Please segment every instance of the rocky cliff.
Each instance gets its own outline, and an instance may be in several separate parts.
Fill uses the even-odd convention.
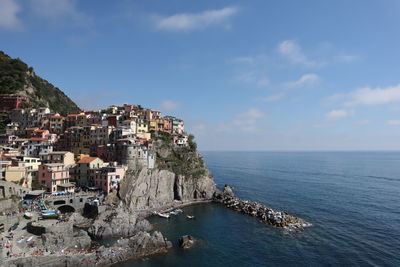
[[[121,201],[125,207],[132,211],[152,209],[156,209],[170,205],[176,200],[182,203],[199,200],[208,200],[212,198],[216,190],[215,184],[213,178],[196,149],[195,142],[191,140],[188,147],[178,148],[173,146],[168,138],[170,136],[163,134],[155,135],[155,139],[157,156],[157,168],[153,169],[144,169],[136,171],[129,171],[125,178],[121,183],[120,187],[119,196]]]
[[[215,184],[207,169],[204,175],[195,178],[182,175],[178,175],[169,170],[151,169],[153,170],[145,169],[137,172],[130,172],[122,182],[120,188],[119,195],[123,205],[132,211],[152,209],[155,209],[167,206],[171,204],[175,201],[189,202],[195,200],[206,200],[211,199],[215,191]]]

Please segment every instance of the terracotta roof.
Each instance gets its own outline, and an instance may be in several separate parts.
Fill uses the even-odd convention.
[[[80,159],[78,162],[78,164],[83,163],[89,163],[99,158],[97,157],[87,157]]]
[[[70,115],[66,115],[69,117],[78,116],[80,114],[68,114]]]

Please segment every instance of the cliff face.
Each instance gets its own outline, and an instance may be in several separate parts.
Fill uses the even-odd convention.
[[[158,208],[172,204],[176,199],[185,202],[195,200],[203,200],[212,198],[215,191],[215,185],[213,179],[208,173],[195,179],[189,178],[185,176],[176,174],[168,170],[151,169],[153,170],[144,169],[136,173],[132,172],[127,175],[121,184],[119,194],[121,200],[125,207],[132,211],[143,210]]]
[[[196,144],[193,140],[193,136],[189,136],[189,145],[186,147],[175,147],[172,142],[170,134],[162,133],[153,133],[152,137],[154,138],[157,157],[157,168],[151,169],[144,169],[137,171],[128,171],[128,173],[120,185],[119,196],[124,206],[128,208],[132,211],[152,209],[170,205],[175,201],[180,201],[187,202],[195,200],[207,200],[212,198],[216,190],[214,181],[201,156],[196,150]]]

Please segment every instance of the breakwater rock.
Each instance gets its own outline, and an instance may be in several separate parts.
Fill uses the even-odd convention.
[[[238,198],[234,196],[233,189],[230,185],[225,185],[224,190],[215,194],[214,201],[222,204],[231,209],[251,216],[256,217],[265,223],[277,227],[282,228],[286,228],[292,230],[300,230],[306,227],[313,225],[300,218],[290,215],[283,211],[277,211],[270,208],[261,203],[244,200]]]

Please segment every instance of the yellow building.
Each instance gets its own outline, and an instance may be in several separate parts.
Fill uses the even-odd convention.
[[[154,120],[150,120],[149,122],[149,126],[148,130],[151,131],[156,131],[157,129],[157,122],[154,118]]]
[[[145,133],[149,132],[149,129],[147,121],[140,119],[137,121],[136,128],[137,126],[137,131],[138,135],[140,133]]]
[[[26,167],[14,166],[10,166],[6,168],[5,175],[5,180],[10,182],[14,182],[20,184],[20,183],[22,180],[24,184],[27,178],[28,174],[28,170]]]
[[[57,115],[53,116],[51,116],[49,122],[49,129],[51,133],[55,133],[59,134],[63,132],[64,130],[64,122],[65,118],[61,116]]]

